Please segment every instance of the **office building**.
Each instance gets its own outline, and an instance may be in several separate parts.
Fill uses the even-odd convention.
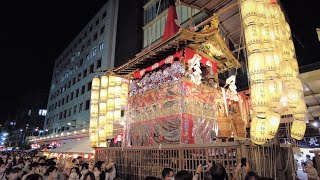
[[[103,6],[74,39],[70,43],[55,61],[47,107],[47,115],[45,120],[43,132],[37,141],[44,144],[47,144],[53,141],[73,138],[88,137],[89,113],[91,82],[94,76],[100,75],[107,70],[120,64],[119,62],[126,60],[134,56],[137,52],[141,50],[139,46],[139,31],[141,26],[137,27],[142,18],[139,13],[142,6],[139,3],[131,2],[124,3],[117,0],[108,0]],[[135,16],[130,16],[130,14],[135,14]]]

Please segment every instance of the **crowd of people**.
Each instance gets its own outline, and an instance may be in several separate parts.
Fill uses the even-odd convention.
[[[48,158],[44,156],[37,155],[33,156],[24,154],[15,155],[17,154],[7,153],[9,154],[1,154],[0,159],[0,180],[114,180],[119,179],[116,175],[116,164],[112,161],[109,163],[102,161],[93,162],[79,156],[76,158],[72,159],[70,166],[67,166],[65,162],[56,158]],[[181,170],[177,172],[170,168],[163,168],[161,175],[161,178],[153,176],[148,176],[143,179],[148,180],[198,180],[202,179],[206,180],[238,180],[242,179],[247,180],[272,180],[272,178],[259,177],[256,172],[252,172],[248,163],[244,165],[239,162],[231,174],[231,179],[226,170],[220,163],[209,163],[205,165],[202,164],[198,165],[194,174],[185,170]],[[313,180],[319,180],[318,172],[313,166],[312,160],[308,159],[303,164],[304,171],[308,174],[308,179]]]
[[[161,174],[161,178],[158,178],[154,176],[148,176],[143,180],[201,180],[199,179],[208,180],[229,180],[226,169],[224,168],[222,164],[218,163],[208,163],[208,165],[205,165],[206,168],[201,164],[197,166],[196,172],[194,176],[191,172],[185,170],[181,170],[176,173],[174,173],[173,169],[169,168],[165,168],[163,169]],[[241,163],[239,163],[234,170],[232,174],[232,180],[238,180],[242,179],[247,180],[274,180],[271,178],[261,177],[256,173],[252,171],[251,171],[250,167],[248,163],[245,164],[247,165],[241,165]],[[243,176],[243,178],[238,177],[242,177],[240,174],[240,171]]]
[[[12,153],[9,153],[0,155],[0,180],[101,180],[112,180],[116,179],[116,171],[115,166],[113,162],[109,163],[102,161],[93,162],[87,161],[80,156],[72,160],[71,166],[67,167],[65,162],[56,158],[48,158],[45,156],[34,156],[23,154],[16,155]]]

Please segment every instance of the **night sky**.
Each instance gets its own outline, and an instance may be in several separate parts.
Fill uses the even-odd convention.
[[[1,63],[0,80],[1,84],[0,99],[0,123],[3,123],[8,116],[8,112],[13,111],[20,98],[25,95],[25,89],[43,89],[49,92],[49,88],[51,81],[54,61],[63,50],[81,30],[107,0],[95,0],[77,1],[73,0],[61,1],[32,1],[5,1],[0,8],[0,25]],[[299,65],[309,64],[320,59],[319,43],[315,29],[316,27],[320,27],[320,20],[317,9],[316,1],[307,1],[312,3],[303,2],[298,0],[281,0],[284,6],[290,20],[290,24],[295,38],[294,40],[298,57]]]

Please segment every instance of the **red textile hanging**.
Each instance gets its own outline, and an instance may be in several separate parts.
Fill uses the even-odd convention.
[[[168,39],[173,36],[173,35],[179,31],[178,19],[176,11],[175,3],[174,0],[169,0],[169,4],[168,13],[167,17],[166,24],[164,32],[162,39],[162,41],[164,41]]]

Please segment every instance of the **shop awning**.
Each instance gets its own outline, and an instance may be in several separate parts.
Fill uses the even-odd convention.
[[[91,146],[89,138],[83,138],[85,139],[71,141],[69,142],[64,143],[66,144],[61,144],[61,146],[57,148],[50,150],[47,152],[64,153],[77,153],[82,154],[80,153],[87,154],[91,154],[93,150],[93,148],[91,148]]]

